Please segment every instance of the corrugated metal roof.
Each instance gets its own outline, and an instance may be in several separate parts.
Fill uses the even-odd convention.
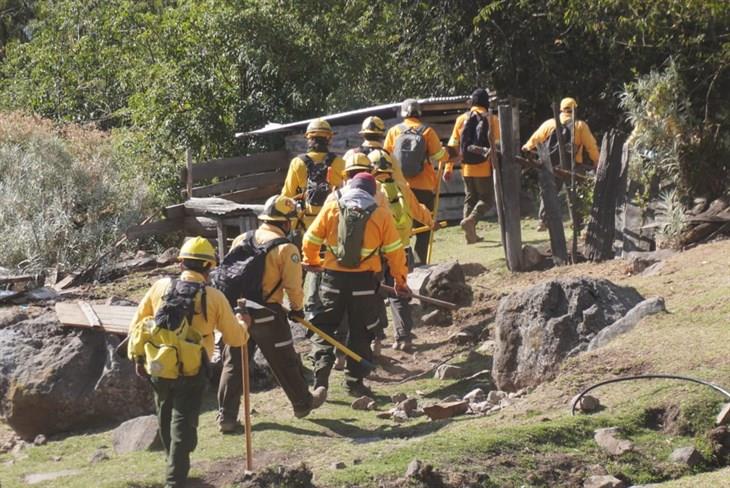
[[[314,119],[321,118],[335,125],[339,122],[343,122],[349,118],[364,117],[371,115],[383,115],[384,113],[391,112],[400,107],[401,102],[397,102],[380,105],[334,114],[283,124],[271,122],[262,128],[247,132],[236,133],[236,138],[251,135],[260,135],[291,131],[305,126]],[[421,105],[424,112],[428,112],[428,105],[445,104],[454,104],[454,109],[458,109],[469,98],[466,94],[462,96],[435,97],[418,100]]]

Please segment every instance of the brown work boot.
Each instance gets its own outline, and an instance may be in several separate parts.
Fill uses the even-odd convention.
[[[327,398],[328,391],[326,387],[320,386],[313,390],[312,395],[313,398],[312,403],[312,409],[318,408],[324,404]]]
[[[476,219],[472,216],[463,219],[460,223],[460,225],[465,234],[466,244],[472,244],[477,242],[478,238],[476,232]]]

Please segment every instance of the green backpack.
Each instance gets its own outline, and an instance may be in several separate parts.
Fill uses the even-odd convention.
[[[335,248],[330,247],[330,250],[334,255],[338,263],[343,266],[349,268],[357,268],[361,262],[367,259],[377,252],[377,248],[372,250],[363,257],[362,251],[365,251],[362,247],[367,222],[372,214],[377,208],[377,204],[373,204],[366,208],[347,207],[342,204],[341,194],[338,189],[336,193],[339,210],[338,233],[337,244]]]
[[[380,183],[386,194],[392,215],[395,221],[396,229],[401,233],[411,228],[413,220],[408,210],[408,207],[404,197],[397,183],[392,178]]]

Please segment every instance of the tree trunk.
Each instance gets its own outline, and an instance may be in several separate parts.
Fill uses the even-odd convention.
[[[501,142],[501,158],[499,172],[501,199],[501,209],[500,225],[503,236],[503,244],[508,268],[512,271],[519,271],[523,270],[522,261],[522,248],[520,218],[520,207],[521,167],[515,161],[514,156],[516,152],[517,143],[514,138],[513,131],[514,115],[518,115],[518,111],[509,105],[499,105],[499,118]]]
[[[551,250],[554,264],[560,266],[568,264],[568,256],[562,217],[556,184],[550,157],[549,152],[548,143],[541,144],[536,148],[541,165],[538,169],[538,181],[545,214],[545,219],[548,229],[550,237]]]

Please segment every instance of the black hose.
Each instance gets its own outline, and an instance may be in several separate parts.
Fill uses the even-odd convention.
[[[641,375],[617,378],[597,383],[582,391],[574,400],[571,407],[571,413],[574,417],[576,406],[580,401],[582,397],[592,390],[604,385],[620,382],[641,379],[672,379],[688,381],[704,385],[716,390],[730,399],[730,392],[721,387],[711,383],[701,380],[684,376],[664,374],[648,374],[644,375]]]

